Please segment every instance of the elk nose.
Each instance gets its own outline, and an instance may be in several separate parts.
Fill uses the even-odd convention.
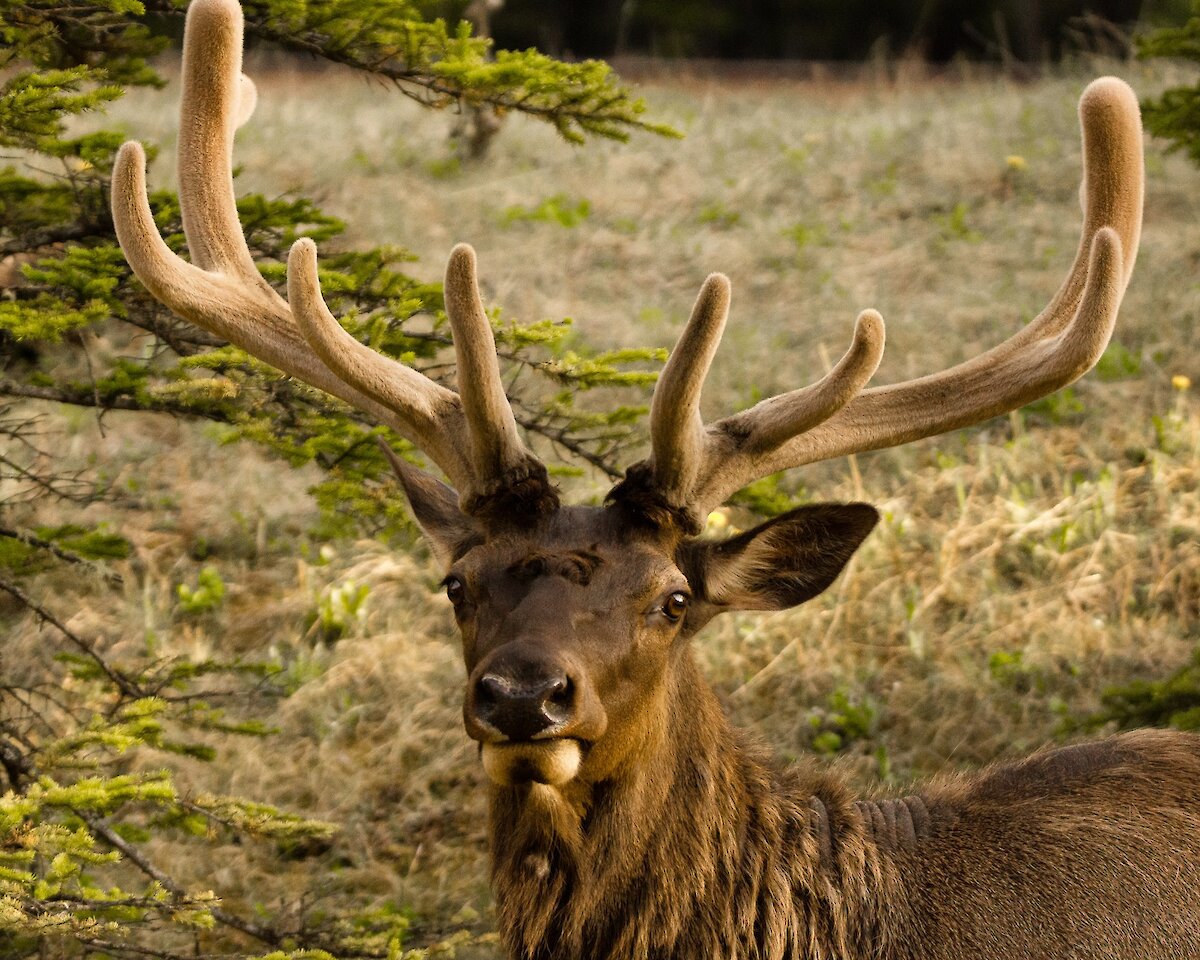
[[[490,672],[481,676],[476,684],[473,708],[477,719],[514,741],[527,740],[570,719],[574,710],[574,686],[565,673],[557,672],[552,675],[534,679],[514,679]]]

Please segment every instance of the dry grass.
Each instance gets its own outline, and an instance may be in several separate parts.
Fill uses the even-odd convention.
[[[381,90],[333,75],[274,75],[262,83],[258,117],[239,139],[242,188],[312,194],[353,225],[350,242],[402,242],[421,256],[413,272],[433,278],[454,240],[476,243],[488,296],[518,317],[575,316],[582,336],[601,344],[669,343],[706,271],[721,269],[735,281],[734,317],[705,402],[713,414],[812,378],[845,342],[856,311],[874,305],[888,319],[890,350],[879,380],[897,380],[950,364],[1007,336],[1040,309],[1065,273],[1077,241],[1079,144],[1073,104],[1087,79],[1080,73],[1021,86],[995,81],[909,87],[679,84],[647,90],[660,113],[689,133],[685,141],[566,148],[541,128],[511,120],[486,166],[461,170],[447,159],[443,125]],[[1093,374],[1076,388],[1080,410],[1051,405],[968,433],[808,470],[803,481],[824,499],[863,497],[881,505],[887,518],[829,594],[787,615],[727,617],[699,639],[699,652],[738,720],[761,731],[782,757],[842,740],[841,763],[865,787],[1022,752],[1058,735],[1063,717],[1094,709],[1107,684],[1164,673],[1185,660],[1200,638],[1200,422],[1192,393],[1171,389],[1171,374],[1200,377],[1196,357],[1200,231],[1195,169],[1151,146],[1144,247],[1116,336],[1136,371]],[[439,574],[421,557],[387,555],[372,543],[338,545],[323,559],[304,535],[314,512],[303,491],[310,479],[244,450],[217,449],[197,428],[164,422],[152,432],[114,415],[103,439],[87,417],[66,423],[70,456],[98,455],[137,484],[140,505],[120,520],[140,531],[124,597],[77,586],[75,624],[134,650],[148,641],[171,653],[275,651],[305,683],[281,706],[278,737],[186,773],[191,784],[273,800],[346,825],[331,857],[278,879],[273,861],[245,848],[217,848],[188,867],[235,898],[294,897],[301,890],[404,905],[433,930],[487,913],[481,773],[458,720],[461,676],[450,618],[433,586]],[[332,587],[350,582],[371,586],[365,612],[335,646],[317,643],[307,624]],[[196,575],[199,543],[233,589],[224,609],[199,621],[178,615],[173,586]],[[170,138],[172,91],[130,99],[119,113],[134,134]],[[505,215],[556,196],[591,205],[576,227]],[[1142,93],[1163,85],[1163,76],[1118,65]],[[161,182],[170,168],[169,149],[154,169]]]

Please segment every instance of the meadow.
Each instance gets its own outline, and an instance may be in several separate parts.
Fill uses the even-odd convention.
[[[703,401],[710,417],[818,378],[847,344],[856,312],[875,306],[888,322],[888,350],[875,382],[895,382],[948,366],[1001,341],[1038,313],[1065,275],[1078,242],[1080,149],[1075,102],[1090,77],[1113,71],[1146,95],[1182,78],[1150,65],[1084,61],[1032,83],[966,75],[937,81],[899,69],[849,82],[756,82],[680,77],[645,84],[652,110],[687,136],[569,147],[541,126],[510,117],[485,162],[460,164],[445,143],[449,118],[428,114],[390,91],[338,74],[275,69],[260,79],[259,110],[238,138],[239,190],[307,194],[350,224],[345,243],[400,243],[417,255],[410,272],[433,281],[455,241],[476,245],[485,299],[522,320],[571,317],[579,339],[600,347],[670,345],[706,273],[721,270],[734,281],[733,314]],[[794,612],[719,618],[697,640],[699,655],[739,724],[756,730],[782,761],[806,757],[840,766],[865,790],[900,789],[916,778],[968,769],[1072,736],[1113,684],[1164,676],[1188,662],[1200,638],[1200,364],[1197,360],[1200,308],[1200,171],[1149,142],[1144,242],[1113,342],[1100,366],[1072,389],[970,431],[792,472],[780,484],[800,497],[875,502],[885,519],[830,591]],[[287,667],[292,692],[261,717],[279,729],[265,741],[214,738],[216,762],[178,761],[188,789],[244,794],[342,825],[332,846],[285,862],[251,846],[192,847],[181,877],[197,888],[218,887],[231,905],[315,912],[347,900],[412,914],[414,946],[459,929],[489,931],[483,771],[460,722],[462,672],[452,617],[427,552],[315,538],[317,510],[305,490],[316,479],[245,446],[220,446],[211,429],[181,421],[73,411],[52,414],[65,459],[100,461],[139,490],[119,522],[135,541],[120,590],[47,572],[41,586],[76,610],[70,624],[114,653],[272,657]],[[133,135],[164,143],[151,179],[170,185],[176,88],[128,97],[112,113]],[[177,588],[200,588],[202,569],[214,570],[225,594],[189,611]],[[564,482],[578,499],[603,495],[605,478],[589,474]],[[63,521],[64,507],[42,502],[23,508],[29,523]],[[47,632],[8,660],[48,657],[57,641]],[[735,508],[728,523],[745,528],[754,518]],[[486,936],[470,955],[494,956]]]

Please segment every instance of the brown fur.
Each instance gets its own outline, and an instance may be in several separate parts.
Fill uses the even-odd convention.
[[[1151,730],[1047,752],[970,777],[943,780],[903,800],[856,801],[839,779],[808,764],[780,772],[730,727],[687,654],[680,662],[670,717],[651,748],[617,777],[589,789],[511,788],[491,791],[492,871],[502,935],[512,956],[536,960],[622,958],[811,958],[815,960],[1036,960],[1178,960],[1200,956],[1200,801],[1200,737]]]
[[[464,499],[461,505],[464,514],[478,519],[488,526],[501,528],[526,522],[527,518],[548,515],[557,510],[560,504],[558,491],[550,481],[545,466],[530,457],[495,481],[488,490]]]
[[[584,748],[579,773],[558,788],[526,781],[489,787],[492,872],[501,934],[510,955],[521,960],[784,960],[1069,960],[1183,960],[1200,954],[1200,736],[1151,730],[1045,752],[974,775],[938,779],[907,798],[857,799],[839,777],[810,762],[782,771],[731,725],[693,660],[689,639],[714,615],[727,608],[779,608],[801,602],[824,588],[868,532],[875,516],[865,505],[805,506],[729,541],[701,541],[668,529],[632,526],[623,507],[566,508],[523,531],[485,537],[450,566],[466,598],[456,603],[470,685],[482,671],[561,663],[580,691],[575,716],[557,735],[576,739]],[[693,594],[687,617],[672,625],[658,617],[655,598],[676,591],[681,583]],[[486,744],[489,734],[473,726],[468,695],[468,731]]]
[[[673,506],[658,487],[650,465],[644,462],[628,467],[623,478],[617,482],[607,495],[608,502],[621,505],[627,512],[631,523],[649,524],[658,528],[672,528],[684,534],[697,535],[702,531],[704,524],[696,511],[689,507]]]

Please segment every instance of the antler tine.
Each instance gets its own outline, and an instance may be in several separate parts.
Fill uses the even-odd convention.
[[[721,274],[712,274],[705,281],[695,303],[689,320],[671,352],[654,390],[650,415],[652,454],[650,463],[655,486],[670,504],[684,503],[694,484],[704,453],[704,427],[700,411],[700,402],[703,384],[720,342],[729,311],[731,292],[729,280]]]
[[[884,320],[875,310],[864,310],[857,319],[851,345],[841,359],[822,379],[811,385],[764,400],[752,408],[719,421],[712,429],[727,435],[741,437],[740,446],[750,456],[765,455],[796,435],[803,433],[829,419],[856,396],[875,373],[882,358],[885,342]]]
[[[203,270],[177,256],[161,238],[148,203],[145,181],[145,153],[137,142],[123,144],[113,168],[112,207],[116,234],[130,266],[151,294],[190,321],[294,377],[338,397],[417,442],[413,429],[394,413],[339,378],[312,353],[291,320],[287,305],[268,285],[247,284],[243,278]],[[436,462],[452,476],[453,463]],[[460,476],[465,474],[465,468],[454,472]]]
[[[667,503],[677,506],[687,503],[706,465],[717,463],[728,451],[715,449],[709,434],[737,438],[738,448],[748,456],[763,456],[790,438],[826,420],[857,395],[878,367],[884,348],[884,322],[876,311],[864,311],[858,318],[851,347],[830,372],[817,383],[762,401],[751,409],[724,419],[706,430],[699,411],[703,383],[716,353],[729,311],[731,291],[727,277],[713,273],[703,285],[690,318],[671,355],[656,386],[650,416],[652,454],[648,465],[655,488]]]
[[[289,254],[287,280],[288,302],[304,340],[320,360],[345,383],[352,384],[380,406],[403,417],[405,429],[401,433],[418,444],[433,461],[439,464],[464,495],[472,495],[478,476],[463,454],[468,435],[459,396],[420,373],[373,350],[353,337],[339,324],[326,305],[319,286],[316,245],[310,238],[296,240]]]
[[[295,313],[257,272],[238,221],[232,175],[233,131],[251,115],[256,99],[255,86],[241,74],[242,14],[237,0],[192,0],[185,30],[179,169],[181,210],[193,264],[182,260],[167,247],[157,231],[145,191],[145,152],[135,142],[122,146],[114,172],[112,203],[117,236],[133,269],[154,296],[191,321],[291,375],[340,398],[414,442],[447,474],[466,504],[509,483],[519,484],[543,468],[522,445],[500,383],[491,332],[482,310],[484,334],[473,321],[458,325],[473,346],[458,348],[470,419],[459,396],[402,364],[374,352],[350,336],[331,315],[319,291],[315,246],[308,240],[297,241],[289,257],[288,291]],[[491,349],[490,368],[478,381],[484,349]]]
[[[183,227],[193,263],[203,269],[238,275],[250,282],[263,283],[244,240],[236,208],[232,169],[233,137],[238,126],[248,120],[257,99],[252,84],[244,88],[241,68],[243,41],[243,20],[237,0],[193,0],[186,14],[177,167]]]
[[[545,469],[526,449],[518,434],[514,415],[502,382],[493,331],[479,295],[475,251],[468,244],[459,244],[453,249],[447,264],[444,283],[445,309],[451,327],[456,354],[458,389],[469,430],[472,462],[478,477],[505,478],[506,485],[521,475],[533,472],[544,478]]]
[[[698,504],[696,494],[710,484],[713,471],[726,472],[732,459],[742,458],[753,463],[792,437],[828,419],[859,393],[878,367],[884,347],[884,324],[878,313],[869,309],[858,317],[851,346],[832,370],[817,383],[762,401],[754,407],[705,428],[699,407],[703,383],[720,341],[729,310],[730,286],[726,277],[715,273],[705,281],[688,323],[675,346],[656,387],[651,410],[652,457],[629,472],[631,486],[623,488],[622,496],[629,496],[633,488],[648,485],[659,502],[665,502],[682,523],[697,528],[708,507],[707,499]]]
[[[1143,194],[1141,125],[1136,97],[1124,82],[1110,77],[1092,82],[1079,101],[1084,148],[1084,225],[1080,248],[1068,276],[1051,302],[1034,321],[998,346],[947,370],[907,382],[862,391],[822,423],[794,435],[769,452],[745,440],[741,413],[706,428],[704,463],[690,497],[693,511],[701,512],[716,505],[755,478],[800,465],[854,453],[896,445],[980,422],[1016,408],[1075,381],[1096,363],[1110,340],[1119,305],[1132,269],[1140,236]]]

